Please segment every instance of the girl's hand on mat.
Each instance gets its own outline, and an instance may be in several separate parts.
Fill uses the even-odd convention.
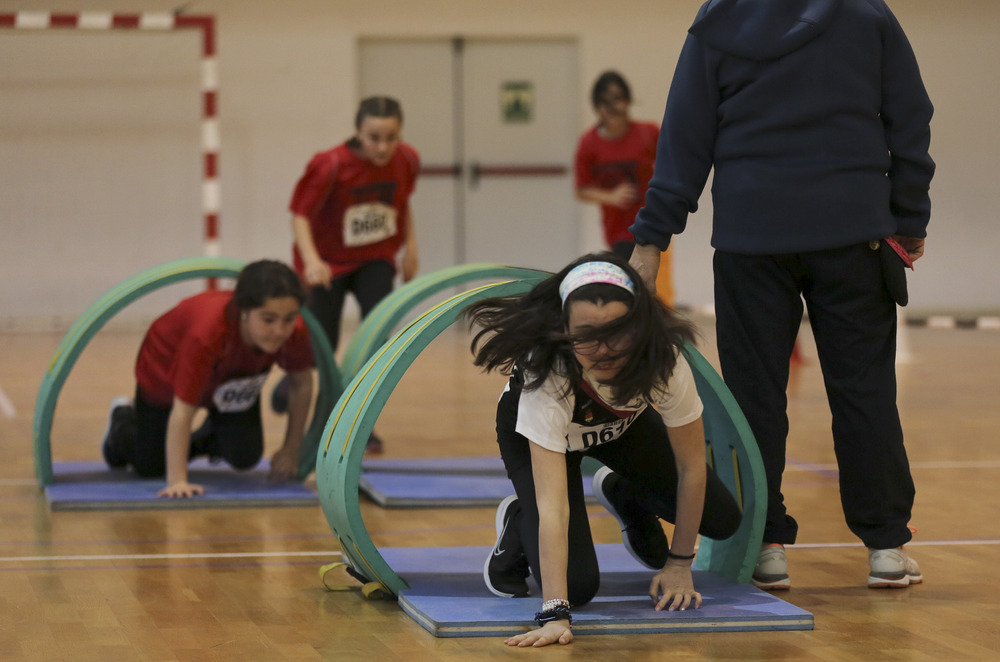
[[[157,494],[157,498],[188,498],[204,494],[204,490],[203,486],[182,481],[177,483],[172,484],[160,490]]]
[[[287,481],[296,475],[298,471],[298,451],[287,450],[283,447],[272,456],[270,464],[271,468],[268,477],[269,482],[276,483],[281,483]]]
[[[649,594],[654,601],[656,611],[662,611],[665,607],[668,611],[685,610],[690,607],[695,608],[700,608],[702,601],[702,595],[694,589],[690,566],[687,561],[675,566],[672,561],[668,561],[667,565],[652,578]]]
[[[505,640],[505,645],[521,647],[540,647],[555,643],[568,644],[574,639],[568,621],[562,621],[552,621],[547,623],[542,627],[524,634],[515,636]]]

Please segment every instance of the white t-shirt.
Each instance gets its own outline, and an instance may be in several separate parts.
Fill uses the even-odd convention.
[[[649,405],[656,409],[667,427],[679,427],[697,420],[703,412],[703,405],[698,394],[691,369],[685,358],[678,353],[676,366],[665,388],[655,389],[653,400],[636,399],[624,406],[613,406],[612,390],[584,373],[586,398],[595,402],[592,408],[589,402],[578,403],[573,389],[564,397],[567,387],[567,378],[552,374],[539,389],[520,392],[515,430],[532,442],[555,452],[583,451],[593,446],[617,440]]]

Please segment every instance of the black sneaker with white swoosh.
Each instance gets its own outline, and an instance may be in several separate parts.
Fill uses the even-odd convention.
[[[531,573],[514,520],[520,512],[520,506],[515,494],[505,498],[499,505],[495,520],[497,536],[496,542],[485,562],[483,573],[487,588],[494,594],[500,597],[528,597],[530,592],[526,579]]]

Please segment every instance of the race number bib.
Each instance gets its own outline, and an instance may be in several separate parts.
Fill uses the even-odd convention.
[[[343,226],[343,246],[348,247],[363,246],[379,242],[397,234],[397,211],[394,207],[378,202],[370,202],[352,206],[345,211]]]
[[[570,423],[567,432],[567,448],[571,451],[583,451],[595,446],[616,440],[629,428],[641,412],[636,412],[627,417],[601,425],[591,425],[587,426],[576,423]]]
[[[236,379],[225,382],[218,387],[213,395],[213,401],[217,410],[223,413],[234,413],[248,410],[257,400],[263,385],[266,380],[267,372],[256,376]]]

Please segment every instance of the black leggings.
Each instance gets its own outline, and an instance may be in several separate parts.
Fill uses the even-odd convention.
[[[251,408],[242,412],[226,413],[210,408],[204,424],[192,433],[189,459],[204,455],[221,458],[234,468],[240,470],[250,469],[258,464],[263,454],[263,434],[259,398]],[[157,407],[145,402],[137,391],[135,401],[134,433],[124,432],[122,436],[135,440],[130,444],[125,445],[128,462],[141,477],[160,477],[166,474],[166,443],[167,425],[172,408]]]
[[[569,507],[567,599],[574,605],[586,604],[596,595],[600,584],[599,568],[587,514],[580,464],[584,455],[597,459],[623,478],[618,485],[648,511],[669,522],[675,522],[678,478],[676,464],[666,429],[658,413],[651,407],[645,410],[619,439],[581,452],[566,453]],[[516,523],[532,573],[541,585],[539,554],[539,521],[528,439],[513,431],[512,416],[501,414],[498,418],[498,441],[502,458],[519,500],[520,512]],[[724,539],[736,532],[741,520],[741,513],[732,495],[711,468],[707,467],[705,502],[699,533],[714,539]]]
[[[384,260],[375,260],[350,273],[331,281],[329,287],[317,286],[310,290],[306,304],[325,331],[330,342],[332,349],[336,351],[339,340],[342,313],[345,296],[348,291],[353,293],[359,304],[363,318],[386,296],[391,292],[395,275],[395,266]]]

